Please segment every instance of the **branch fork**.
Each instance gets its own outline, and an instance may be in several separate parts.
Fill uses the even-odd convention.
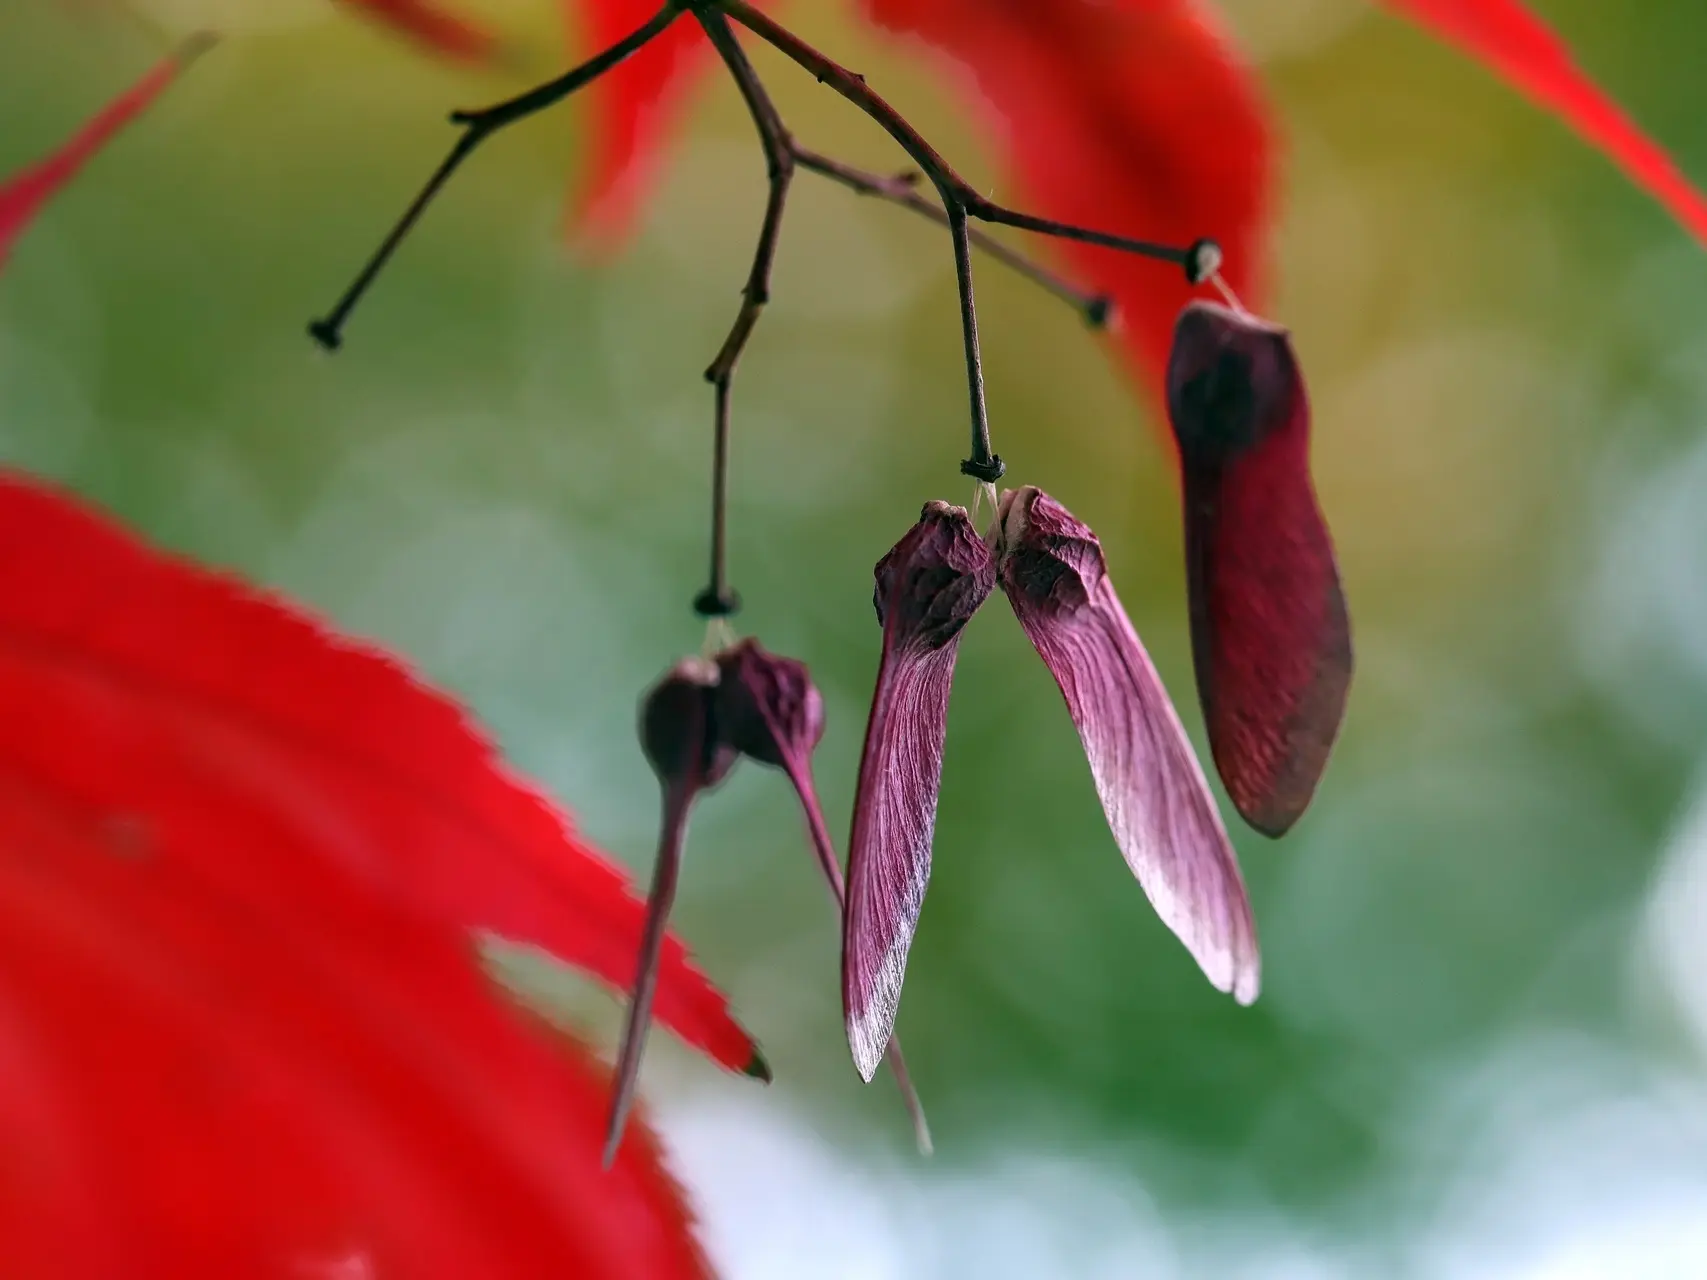
[[[969,402],[970,451],[959,470],[983,484],[994,484],[1006,471],[992,446],[973,283],[973,249],[984,252],[1072,306],[1092,327],[1104,327],[1112,317],[1113,301],[1107,294],[1086,292],[971,224],[976,221],[1114,248],[1176,265],[1192,284],[1219,280],[1220,247],[1206,238],[1182,248],[1053,221],[1000,205],[974,190],[909,122],[858,75],[832,60],[744,0],[665,0],[656,14],[630,35],[555,79],[484,109],[452,112],[449,120],[464,132],[331,310],[308,326],[311,337],[327,351],[338,350],[351,313],[441,189],[483,141],[510,125],[551,107],[620,64],[685,16],[698,23],[714,46],[746,104],[765,156],[770,193],[736,319],[704,375],[715,395],[709,580],[692,605],[703,618],[724,618],[739,611],[740,599],[727,580],[728,459],[733,381],[741,357],[769,298],[771,274],[792,181],[801,169],[926,217],[949,229],[955,263]],[[884,129],[913,162],[914,170],[889,177],[858,169],[801,146],[790,133],[735,34],[736,25],[774,48],[852,103]],[[938,199],[933,203],[917,189],[928,181]]]

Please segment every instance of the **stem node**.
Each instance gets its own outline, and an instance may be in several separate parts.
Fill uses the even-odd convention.
[[[1224,255],[1218,243],[1212,239],[1200,238],[1186,249],[1184,264],[1187,281],[1194,285],[1202,283],[1218,272],[1224,260]]]
[[[340,327],[329,319],[321,318],[311,322],[308,327],[308,332],[317,345],[329,353],[338,351],[342,345],[342,339]]]
[[[694,611],[699,617],[708,619],[732,617],[740,611],[742,602],[738,592],[731,588],[724,587],[721,591],[708,587],[697,594],[692,604]]]

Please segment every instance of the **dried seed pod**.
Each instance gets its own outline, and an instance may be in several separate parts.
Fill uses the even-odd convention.
[[[717,665],[702,657],[686,657],[675,665],[641,700],[638,735],[644,752],[663,788],[660,836],[633,988],[614,1076],[613,1093],[604,1157],[607,1168],[614,1160],[633,1099],[656,986],[659,957],[676,889],[691,808],[700,794],[720,783],[739,758],[735,748],[721,741],[716,726]],[[768,1080],[768,1069],[760,1059],[749,1073]]]
[[[1326,765],[1344,713],[1353,664],[1349,620],[1330,537],[1312,486],[1309,470],[1309,409],[1303,380],[1286,331],[1215,304],[1192,303],[1179,316],[1167,376],[1167,401],[1182,466],[1189,606],[1197,682],[1215,764],[1235,805],[1252,827],[1271,836],[1281,836],[1306,810]]]

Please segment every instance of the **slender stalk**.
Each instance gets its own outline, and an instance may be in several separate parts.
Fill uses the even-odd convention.
[[[715,0],[723,11],[860,108],[896,140],[940,191],[946,208],[960,203],[971,218],[1008,225],[1046,235],[1102,245],[1180,265],[1194,284],[1206,279],[1220,264],[1220,254],[1213,241],[1201,240],[1182,248],[1075,226],[1008,209],[980,195],[923,138],[898,111],[867,85],[863,77],[841,66],[757,10],[748,0]]]
[[[972,189],[900,113],[867,85],[865,80],[811,47],[743,0],[717,0],[726,13],[841,94],[883,127],[919,166],[938,191],[954,242],[971,415],[972,454],[960,466],[964,473],[993,482],[1006,471],[991,447],[981,356],[973,300],[966,198]]]
[[[867,85],[863,77],[841,66],[782,27],[745,0],[715,0],[722,11],[854,104],[881,126],[903,148],[943,196],[945,207],[962,201],[971,188],[901,114]]]
[[[844,876],[819,803],[809,759],[785,757],[783,766],[802,804],[815,854],[835,902],[839,923],[845,918],[846,896]],[[916,1145],[922,1154],[931,1155],[933,1145],[927,1118],[907,1068],[898,1036],[893,1036],[885,1054],[913,1126]]]
[[[960,463],[962,473],[992,484],[1005,474],[1005,464],[992,450],[974,296],[970,241],[966,209],[958,204],[945,206],[954,252],[971,412],[971,456]]]
[[[894,107],[868,86],[864,78],[835,62],[766,16],[746,0],[714,0],[724,12],[846,98],[879,124],[910,156],[936,188],[954,241],[971,412],[972,453],[960,470],[985,482],[999,479],[1005,469],[991,447],[972,287],[968,217],[1004,224],[1042,234],[1096,244],[1177,264],[1193,284],[1215,275],[1222,257],[1214,242],[1204,239],[1183,249],[1054,221],[1004,207],[978,194]]]
[[[1027,214],[998,205],[969,191],[965,199],[968,215],[984,221],[1010,226],[1044,235],[1107,247],[1176,264],[1183,268],[1190,283],[1201,283],[1218,269],[1221,261],[1220,250],[1213,240],[1202,239],[1182,248],[1080,227]]]
[[[945,228],[950,224],[945,208],[924,198],[917,190],[917,174],[886,176],[862,170],[796,145],[793,158],[801,169],[809,170],[859,194],[875,197],[919,214]],[[1079,289],[1068,280],[977,227],[969,227],[969,238],[976,248],[1074,308],[1094,328],[1106,327],[1113,313],[1113,299],[1105,293],[1094,293]]]
[[[324,348],[335,352],[342,344],[342,327],[389,260],[446,183],[473,151],[493,133],[555,104],[613,68],[664,31],[680,13],[674,0],[667,0],[658,13],[644,25],[614,45],[557,78],[510,99],[481,110],[454,112],[449,119],[465,131],[329,313],[308,325],[309,334]]]
[[[735,81],[757,129],[766,160],[769,191],[765,214],[739,311],[729,333],[704,376],[714,387],[714,452],[712,498],[711,558],[708,584],[693,603],[700,616],[727,616],[739,610],[739,596],[728,586],[726,537],[728,456],[732,383],[739,360],[769,296],[770,280],[788,196],[795,170],[794,145],[778,113],[726,19],[717,12],[697,11],[695,15]]]
[[[637,962],[635,983],[629,1002],[618,1059],[613,1078],[613,1089],[602,1165],[608,1169],[615,1160],[633,1101],[656,990],[659,963],[668,920],[677,886],[690,809],[702,782],[697,774],[666,787],[663,798],[660,839],[647,906],[647,912]]]
[[[761,139],[770,187],[765,215],[738,313],[722,346],[704,375],[714,386],[712,521],[708,583],[695,599],[695,610],[707,618],[726,617],[740,608],[727,574],[728,483],[732,388],[735,370],[766,303],[783,216],[796,167],[806,168],[861,193],[876,195],[938,222],[949,230],[955,259],[971,426],[971,451],[960,470],[988,484],[1002,477],[1005,467],[992,448],[974,294],[971,252],[975,245],[1075,307],[1094,327],[1106,324],[1113,304],[1106,295],[1086,293],[969,224],[975,219],[1148,256],[1180,264],[1192,282],[1218,279],[1220,248],[1208,239],[1180,248],[1054,221],[997,204],[976,192],[907,120],[859,76],[807,44],[745,0],[663,0],[655,16],[624,39],[556,79],[482,110],[454,112],[450,118],[464,132],[331,310],[308,326],[310,334],[327,350],[338,350],[348,317],[450,178],[486,138],[511,124],[550,107],[610,70],[662,33],[682,13],[692,13],[720,55],[742,95]],[[729,24],[732,18],[871,116],[900,145],[936,189],[940,206],[923,199],[907,177],[882,178],[800,148],[792,139]]]
[[[481,135],[471,129],[462,135],[327,315],[312,321],[307,328],[310,335],[324,350],[335,351],[341,348],[343,326],[395,252],[445,184],[481,141]]]
[[[729,71],[757,129],[766,161],[769,190],[766,210],[740,309],[723,345],[704,375],[714,386],[714,422],[710,562],[707,586],[695,597],[694,609],[704,617],[723,617],[738,611],[740,598],[729,586],[727,568],[728,480],[733,380],[738,363],[769,297],[770,280],[787,200],[796,167],[808,167],[857,191],[883,196],[945,224],[955,239],[964,341],[967,354],[973,449],[962,470],[990,482],[1004,474],[1001,462],[991,448],[971,281],[970,244],[977,243],[1073,305],[1094,325],[1105,323],[1111,309],[1107,298],[1087,295],[983,233],[970,230],[963,210],[958,217],[920,197],[905,179],[886,179],[862,172],[803,149],[794,141],[723,13],[708,6],[693,12]],[[934,157],[927,144],[913,135],[916,147]]]

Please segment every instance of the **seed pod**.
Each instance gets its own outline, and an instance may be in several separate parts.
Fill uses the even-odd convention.
[[[632,992],[614,1076],[613,1093],[604,1157],[607,1168],[614,1160],[633,1099],[656,986],[659,957],[677,884],[691,808],[700,794],[720,783],[739,758],[735,748],[722,742],[716,730],[715,698],[720,674],[715,662],[692,656],[678,662],[641,700],[638,735],[644,752],[663,788],[660,836]],[[749,1073],[768,1080],[768,1069],[760,1059]]]
[[[1254,828],[1279,837],[1303,814],[1324,771],[1344,713],[1353,661],[1348,615],[1329,534],[1308,474],[1309,410],[1303,379],[1285,330],[1217,305],[1193,302],[1178,319],[1167,375],[1167,401],[1182,466],[1188,594],[1197,683],[1215,764],[1237,809]]]

